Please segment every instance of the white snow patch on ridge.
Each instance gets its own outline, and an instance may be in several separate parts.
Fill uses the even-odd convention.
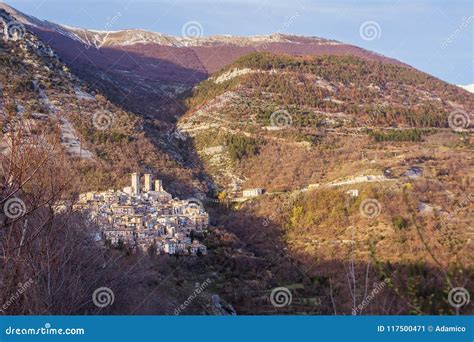
[[[258,72],[258,70],[253,70],[249,68],[240,69],[236,68],[222,74],[216,78],[214,82],[217,84],[224,83],[224,82],[239,76],[252,73]]]
[[[460,87],[471,93],[474,93],[474,84],[469,84],[471,85],[459,85],[459,87]]]

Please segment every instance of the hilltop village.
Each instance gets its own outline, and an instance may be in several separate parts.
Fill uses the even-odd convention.
[[[207,247],[194,238],[208,227],[209,215],[204,209],[200,201],[196,199],[182,200],[175,198],[163,189],[162,180],[153,180],[152,174],[144,174],[144,186],[142,187],[139,173],[132,173],[131,178],[131,185],[121,190],[109,190],[101,192],[90,192],[80,195],[76,208],[89,212],[91,218],[102,228],[100,238],[115,247],[123,245],[157,254],[184,255],[207,255]]]

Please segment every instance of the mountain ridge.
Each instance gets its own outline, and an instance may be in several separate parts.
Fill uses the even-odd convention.
[[[57,29],[61,28],[72,31],[77,34],[77,38],[86,44],[91,42],[82,37],[92,34],[100,34],[101,41],[95,47],[109,45],[120,45],[120,40],[114,44],[113,39],[109,44],[105,44],[107,40],[107,35],[114,34],[124,34],[132,32],[137,34],[144,33],[154,38],[162,38],[157,41],[162,45],[181,47],[184,46],[204,46],[208,44],[219,43],[223,43],[239,45],[238,41],[244,45],[249,45],[274,42],[297,42],[301,40],[311,41],[315,43],[331,45],[343,45],[344,43],[335,40],[322,38],[314,36],[301,36],[297,35],[276,33],[267,35],[258,35],[244,36],[221,34],[206,36],[199,34],[195,37],[179,36],[167,34],[160,32],[146,30],[139,28],[130,28],[115,30],[99,30],[75,27],[63,24],[54,23],[47,20],[42,20],[26,14],[2,2],[0,8],[10,12],[21,22],[28,25],[53,29]],[[121,42],[125,45],[133,45],[134,43]]]
[[[467,85],[460,85],[458,86],[465,90],[471,93],[474,93],[474,84],[471,84]]]
[[[194,86],[222,68],[246,54],[262,51],[295,55],[351,55],[366,59],[410,67],[406,64],[394,59],[352,45],[321,38],[296,36],[277,34],[266,36],[244,37],[230,37],[225,35],[193,38],[179,37],[152,32],[127,30],[106,32],[94,30],[77,29],[41,20],[22,13],[3,3],[0,8],[13,13],[16,18],[51,46],[66,64],[82,78],[99,89],[127,109],[152,120],[158,119],[164,124],[175,121],[186,110],[180,100]],[[198,28],[198,36],[203,32]]]
[[[256,53],[242,57],[194,88],[194,94],[188,101],[189,110],[178,121],[178,131],[192,138],[209,174],[213,174],[219,186],[232,194],[235,183],[241,183],[244,188],[261,187],[274,191],[285,189],[295,190],[320,180],[310,175],[316,167],[304,158],[290,161],[298,155],[303,156],[313,153],[316,159],[318,150],[325,140],[329,145],[337,137],[378,137],[383,138],[392,131],[403,139],[421,139],[422,130],[448,130],[449,117],[458,111],[465,114],[465,119],[472,122],[468,115],[474,108],[474,96],[456,87],[427,74],[393,65],[367,61],[347,56],[333,56],[297,57],[264,53]],[[277,179],[270,176],[280,161],[287,165],[288,174]],[[276,151],[292,148],[292,153],[275,159]],[[297,180],[292,173],[299,169]],[[250,165],[260,165],[257,171]]]

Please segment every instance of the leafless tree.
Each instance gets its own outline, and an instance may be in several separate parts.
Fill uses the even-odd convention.
[[[115,290],[112,275],[113,264],[106,252],[94,239],[97,229],[84,215],[74,210],[74,200],[77,196],[78,183],[69,159],[61,147],[57,129],[33,133],[26,121],[12,121],[4,122],[5,132],[2,138],[6,145],[0,157],[1,162],[0,213],[0,312],[7,314],[76,314],[100,310],[92,304],[92,294],[95,288],[107,286]]]

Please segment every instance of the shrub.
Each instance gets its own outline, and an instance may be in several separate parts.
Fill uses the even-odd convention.
[[[408,220],[401,216],[395,216],[392,221],[395,228],[400,229],[405,229],[407,228],[409,223]]]
[[[18,79],[20,80],[16,80],[13,84],[13,91],[18,94],[20,93],[27,92],[33,92],[34,90],[34,85],[32,81],[27,79]]]
[[[410,129],[408,130],[393,130],[386,132],[379,132],[369,131],[369,135],[374,138],[376,142],[391,141],[421,141],[423,133],[421,130],[415,129]]]
[[[241,135],[234,135],[226,138],[226,143],[231,158],[234,162],[239,161],[244,158],[256,155],[258,152],[258,144],[256,140],[252,138]]]

